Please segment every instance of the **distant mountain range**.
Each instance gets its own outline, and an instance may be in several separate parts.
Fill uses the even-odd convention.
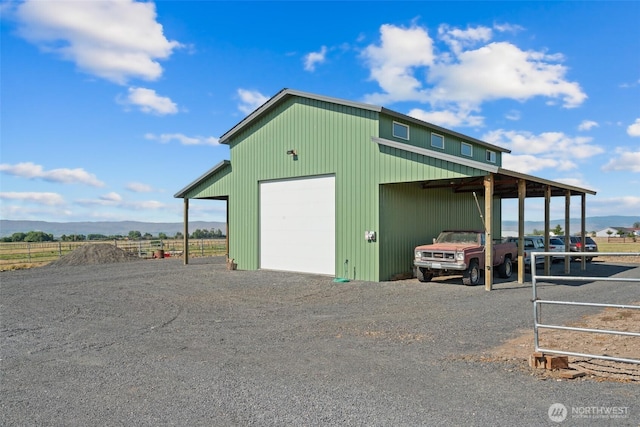
[[[57,238],[63,235],[75,235],[102,234],[107,236],[118,235],[127,236],[130,231],[140,231],[142,234],[149,233],[156,236],[160,233],[164,233],[168,236],[173,236],[178,232],[183,232],[183,223],[158,223],[131,221],[109,222],[57,222],[35,221],[11,220],[0,220],[0,237],[6,237],[18,232],[40,231],[50,234]],[[226,224],[221,222],[193,221],[189,223],[189,232],[191,233],[197,229],[207,230],[216,229],[222,230],[223,234],[226,234]]]
[[[640,222],[640,216],[603,216],[599,217],[589,217],[585,218],[585,224],[586,232],[597,231],[603,230],[609,227],[632,227],[635,222]],[[544,221],[525,221],[525,234],[533,233],[534,229],[539,230],[544,230]],[[503,233],[517,231],[518,229],[518,221],[502,221],[502,229]],[[570,233],[573,234],[580,231],[581,223],[581,219],[570,218]],[[564,230],[565,226],[565,219],[552,219],[549,226],[553,229],[556,225],[560,225]]]
[[[109,222],[55,222],[11,220],[0,220],[0,237],[10,236],[17,232],[40,231],[50,234],[57,238],[63,235],[80,234],[86,235],[90,234],[117,235],[127,235],[131,231],[139,231],[143,234],[149,233],[155,236],[162,232],[170,236],[183,231],[183,226],[182,222],[174,223],[158,223],[131,221]],[[634,223],[640,222],[640,216],[604,216],[586,218],[586,232],[603,230],[609,227],[632,227]],[[226,235],[226,224],[221,222],[194,221],[189,223],[190,234],[197,229],[220,229]],[[544,221],[525,221],[525,233],[532,233],[534,229],[544,230]],[[517,231],[518,227],[517,221],[503,221],[502,227],[504,232],[512,232]],[[570,223],[570,232],[574,233],[580,231],[580,219],[571,218]],[[550,221],[550,227],[554,228],[558,224],[564,229],[565,219],[555,219]]]

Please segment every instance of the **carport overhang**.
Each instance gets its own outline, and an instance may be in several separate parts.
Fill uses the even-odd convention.
[[[220,173],[230,173],[231,163],[229,160],[223,160],[212,168],[193,181],[174,195],[174,198],[183,198],[183,247],[183,261],[185,265],[189,263],[189,198],[212,200],[221,200],[226,201],[226,247],[228,253],[229,245],[229,206],[228,202],[229,198],[228,194],[221,195],[199,196],[193,196],[209,179]]]
[[[521,173],[499,167],[492,171],[487,171],[487,175],[452,179],[426,181],[421,184],[423,189],[442,188],[448,188],[455,193],[477,193],[484,194],[485,208],[486,249],[485,254],[485,266],[493,266],[492,251],[493,240],[492,223],[492,207],[494,198],[507,199],[518,199],[518,283],[524,283],[524,244],[525,198],[545,198],[545,252],[549,252],[550,216],[550,197],[565,197],[565,234],[570,235],[570,196],[581,196],[581,236],[584,241],[586,230],[585,218],[586,208],[586,194],[595,195],[594,191],[565,184]],[[485,290],[492,290],[493,282],[493,272],[491,267],[486,267],[485,272]],[[545,275],[549,275],[550,259],[545,258]],[[570,264],[567,256],[565,260],[565,273],[569,273]],[[586,260],[582,257],[581,269],[586,269]],[[565,238],[565,251],[569,252],[569,242]]]

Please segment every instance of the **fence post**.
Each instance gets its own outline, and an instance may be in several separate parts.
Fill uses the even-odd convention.
[[[61,242],[58,242],[58,246],[59,258],[63,257],[62,256],[62,251],[61,246],[62,248]]]
[[[139,257],[143,256],[141,254],[141,242],[138,242],[138,257]]]
[[[202,238],[200,242],[201,255],[203,258],[204,254],[204,241]]]
[[[118,246],[117,245],[117,239],[114,239],[114,245],[117,249]]]

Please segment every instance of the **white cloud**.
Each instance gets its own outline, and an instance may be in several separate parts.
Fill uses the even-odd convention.
[[[181,47],[180,43],[168,40],[164,35],[162,25],[157,22],[155,3],[126,0],[92,1],[52,1],[26,0],[18,5],[16,15],[20,25],[19,34],[27,40],[39,46],[42,50],[56,53],[66,60],[74,62],[82,71],[123,85],[131,78],[141,78],[147,80],[155,80],[161,76],[162,68],[158,61],[169,57],[175,49]]]
[[[113,192],[111,192],[99,197],[101,198],[99,199],[109,202],[113,202],[117,203],[122,201],[122,197],[117,193]]]
[[[51,182],[70,184],[78,183],[98,187],[104,186],[104,183],[97,179],[95,175],[87,172],[81,168],[71,169],[63,168],[46,171],[41,165],[37,165],[31,162],[25,162],[13,165],[7,164],[0,164],[0,171],[6,174],[28,179],[40,179]]]
[[[172,141],[176,141],[183,145],[206,145],[215,146],[219,145],[219,138],[213,137],[206,137],[198,136],[190,137],[180,133],[154,135],[153,133],[147,133],[144,137],[149,140],[154,140],[164,144],[170,143]]]
[[[553,178],[553,180],[564,184],[576,187],[586,188],[589,189],[594,189],[588,185],[584,180],[583,178]]]
[[[617,157],[610,159],[608,163],[602,167],[602,171],[628,171],[638,173],[640,173],[640,150],[635,152],[620,150],[616,150],[618,155]]]
[[[640,118],[637,118],[634,123],[628,126],[627,131],[628,135],[632,136],[633,137],[640,137]]]
[[[502,32],[517,33],[524,30],[524,27],[517,25],[506,23],[502,24],[495,24],[493,25],[493,29],[499,32]]]
[[[481,26],[464,29],[441,25],[438,31],[439,41],[445,44],[446,48],[437,50],[426,29],[417,25],[407,28],[387,24],[380,26],[380,41],[370,45],[363,50],[362,57],[370,71],[370,78],[378,83],[383,92],[367,94],[363,101],[378,104],[409,101],[428,103],[441,115],[444,110],[450,116],[461,117],[456,111],[478,111],[482,103],[500,99],[510,99],[522,102],[538,96],[547,97],[551,102],[560,99],[566,108],[578,107],[587,97],[578,83],[566,79],[567,67],[562,64],[563,54],[549,54],[543,51],[524,51],[512,43],[491,41],[495,31],[502,32],[520,31],[520,27],[505,24],[491,28]],[[468,120],[464,126],[477,126],[476,120]]]
[[[107,195],[105,196],[101,196],[96,199],[78,199],[73,202],[79,205],[89,207],[93,206],[110,207],[121,207],[121,200],[112,199]]]
[[[567,68],[556,63],[559,57],[535,51],[523,51],[513,44],[505,42],[492,42],[478,49],[464,51],[459,54],[455,63],[441,62],[431,67],[428,80],[434,87],[430,95],[437,101],[477,105],[487,101],[499,99],[511,99],[522,101],[538,96],[543,96],[554,99],[563,98],[565,108],[577,107],[585,100],[586,96],[577,83],[564,80]]]
[[[513,155],[506,152],[503,156],[502,164],[504,168],[527,174],[547,168],[560,168],[560,162],[556,159],[545,157],[540,157],[532,155]],[[577,167],[573,164],[566,163],[562,165],[563,171]]]
[[[640,212],[640,197],[636,196],[622,196],[624,197],[602,198],[598,197],[592,198],[589,202],[589,210],[592,215],[611,215],[615,214],[620,215],[628,215],[633,212]]]
[[[380,26],[380,45],[368,45],[361,54],[370,69],[370,78],[378,83],[385,93],[370,94],[365,96],[365,102],[380,104],[391,102],[417,100],[426,101],[427,97],[422,87],[422,83],[414,75],[415,69],[432,65],[434,60],[433,42],[426,29],[414,25],[409,28],[404,28],[387,24]]]
[[[327,48],[326,46],[322,46],[319,52],[311,52],[304,56],[304,69],[307,71],[315,71],[316,64],[321,64],[325,62],[326,58]]]
[[[589,120],[584,120],[578,125],[578,130],[582,131],[586,131],[590,130],[595,127],[598,127],[599,125],[597,122]]]
[[[510,110],[505,116],[506,119],[513,121],[517,121],[521,119],[521,112],[517,110]]]
[[[158,201],[152,200],[147,200],[149,201],[132,202],[128,204],[132,209],[141,210],[156,210],[168,208],[166,204]]]
[[[128,89],[128,95],[124,104],[138,107],[141,111],[158,115],[176,114],[178,110],[177,106],[170,98],[157,95],[155,90],[137,87],[132,87]]]
[[[142,183],[136,182],[132,182],[127,184],[125,188],[130,191],[137,193],[141,193],[152,192],[153,188],[149,185]]]
[[[122,198],[119,194],[114,192],[111,192],[98,197],[98,199],[83,199],[77,200],[74,202],[81,205],[90,206],[109,206],[114,207],[121,206],[123,202]]]
[[[447,44],[456,55],[460,53],[464,47],[472,46],[479,42],[487,42],[492,39],[492,29],[484,26],[470,27],[465,30],[462,30],[458,28],[453,28],[446,24],[442,24],[438,30],[438,37]]]
[[[28,202],[50,206],[63,205],[64,201],[63,197],[58,193],[46,192],[0,192],[0,199],[4,200]]]
[[[456,110],[427,111],[415,108],[409,111],[408,115],[417,119],[444,127],[477,126],[482,126],[485,117],[471,114],[472,112],[468,110]]]
[[[262,105],[270,99],[259,92],[240,88],[237,90],[237,94],[239,97],[241,102],[238,106],[239,110],[247,115],[251,113]]]
[[[118,194],[113,192],[101,196],[96,199],[79,199],[74,202],[77,204],[83,206],[100,206],[128,210],[146,210],[144,209],[157,210],[167,208],[166,204],[161,202],[152,200],[146,201],[131,201],[125,200]]]
[[[514,154],[503,154],[503,166],[507,169],[528,173],[547,168],[552,168],[565,171],[578,168],[578,161],[592,157],[604,152],[603,148],[591,144],[593,138],[585,137],[572,137],[561,132],[544,132],[537,135],[526,131],[508,131],[500,129],[485,134],[481,139],[487,142],[510,149]]]
[[[640,85],[640,79],[631,83],[623,83],[619,85],[619,87],[624,88],[633,88],[639,85]]]

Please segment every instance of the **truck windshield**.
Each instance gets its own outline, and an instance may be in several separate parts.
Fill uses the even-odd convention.
[[[469,232],[441,232],[436,241],[436,243],[466,243],[477,244],[478,240],[477,233]]]

